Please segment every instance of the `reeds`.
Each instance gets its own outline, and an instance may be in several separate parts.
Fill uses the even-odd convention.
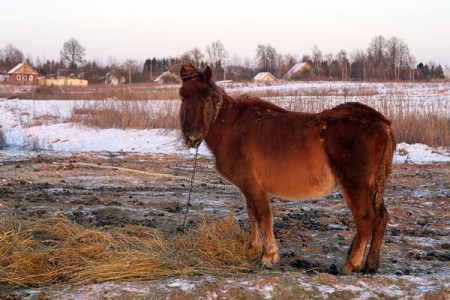
[[[72,110],[72,116],[65,121],[80,123],[87,126],[103,128],[134,129],[147,129],[151,128],[174,129],[179,128],[178,106],[178,102],[174,101],[135,101],[105,100],[107,101],[86,102]]]
[[[398,142],[403,142],[411,144],[418,143],[425,144],[433,147],[444,146],[450,146],[450,118],[436,115],[427,115],[411,114],[413,115],[401,116],[393,116],[393,128]]]
[[[1,221],[0,226],[0,287],[31,286],[38,286],[61,283],[74,283],[83,284],[110,281],[132,280],[137,281],[154,279],[183,274],[232,274],[251,269],[256,260],[248,253],[247,235],[239,226],[233,217],[210,223],[204,220],[194,229],[189,230],[184,234],[165,238],[160,231],[147,227],[128,225],[122,228],[103,229],[83,227],[64,218],[53,218],[30,221]]]
[[[65,100],[103,100],[107,99],[126,100],[161,100],[178,99],[178,94],[179,84],[169,85],[162,85],[151,83],[142,83],[138,84],[116,85],[118,86],[98,84],[82,87],[64,86],[60,87],[56,86],[39,86],[31,87],[22,91],[15,92],[20,98],[29,99],[37,99],[48,100],[52,99]],[[12,85],[10,92],[14,90]],[[2,94],[0,90],[0,98]]]

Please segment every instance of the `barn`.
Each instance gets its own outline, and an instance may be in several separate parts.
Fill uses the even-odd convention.
[[[306,62],[302,62],[295,64],[283,77],[283,79],[287,79],[290,80],[298,78],[301,78],[303,74],[304,75],[308,73],[312,70],[312,68],[310,64]]]

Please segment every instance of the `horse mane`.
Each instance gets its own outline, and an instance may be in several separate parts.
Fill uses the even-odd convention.
[[[253,108],[254,109],[259,109],[267,111],[276,112],[280,113],[287,112],[287,110],[276,105],[268,101],[262,99],[258,97],[251,96],[247,94],[243,94],[234,99],[239,103],[242,103]]]

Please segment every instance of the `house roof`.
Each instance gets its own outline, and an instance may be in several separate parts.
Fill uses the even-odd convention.
[[[31,72],[22,72],[25,74],[39,74],[29,63],[25,62],[21,63],[20,63],[10,70],[7,74],[10,75],[15,73],[21,68],[25,66],[27,66],[33,71]]]
[[[269,76],[273,78],[274,80],[275,78],[271,73],[267,72],[261,72],[257,74],[253,79],[253,80],[258,81],[262,80],[264,77]]]
[[[308,66],[310,65],[306,62],[302,62],[295,64],[282,78],[289,79],[292,77],[299,71],[306,66]]]
[[[162,78],[166,76],[170,76],[176,78],[177,78],[176,74],[173,73],[169,71],[166,71],[164,72],[155,79],[154,82],[158,82],[162,80]]]
[[[17,65],[8,72],[7,74],[11,74],[15,73],[18,69],[24,65],[26,63],[20,63]]]

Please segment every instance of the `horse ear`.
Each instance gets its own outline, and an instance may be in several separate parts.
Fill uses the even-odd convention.
[[[210,67],[208,66],[207,66],[203,73],[203,78],[208,84],[211,80],[212,76],[212,71]]]
[[[183,83],[189,78],[188,73],[191,71],[189,70],[183,65],[180,69],[179,73]]]

